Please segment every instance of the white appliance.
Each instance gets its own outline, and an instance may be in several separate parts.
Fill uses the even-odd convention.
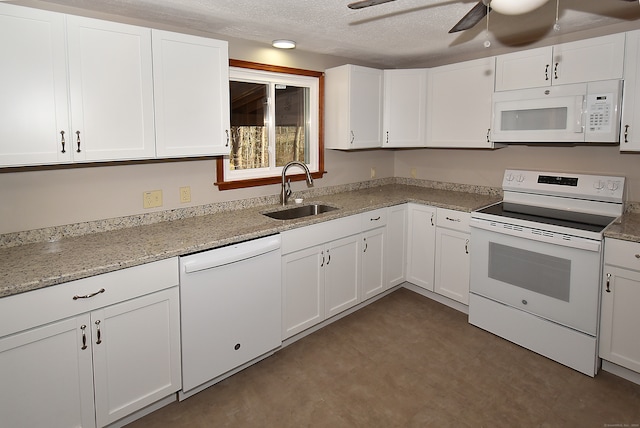
[[[181,400],[213,384],[227,373],[273,351],[281,345],[281,266],[280,235],[274,235],[191,255],[180,258],[180,281],[182,372],[183,388],[180,394]]]
[[[493,122],[491,134],[493,142],[520,143],[619,143],[622,90],[622,80],[608,80],[595,82],[499,92],[495,92],[493,98]]]
[[[503,181],[504,201],[471,213],[471,267],[469,317],[470,323],[593,377],[598,371],[597,347],[601,269],[604,229],[623,213],[624,177],[513,170],[506,170]]]

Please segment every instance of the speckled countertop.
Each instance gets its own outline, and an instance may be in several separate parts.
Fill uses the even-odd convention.
[[[605,238],[612,238],[636,242],[640,242],[640,212],[626,212],[620,219],[609,226],[604,233]]]
[[[406,202],[416,202],[433,206],[469,212],[500,200],[500,195],[486,194],[401,184],[388,184],[380,186],[306,198],[304,203],[320,202],[335,206],[340,209],[312,217],[285,221],[268,218],[260,213],[280,209],[278,205],[264,205],[220,212],[214,214],[194,216],[127,228],[58,239],[48,242],[39,242],[0,248],[0,297],[7,296],[163,259],[187,254],[273,234],[286,230]]]

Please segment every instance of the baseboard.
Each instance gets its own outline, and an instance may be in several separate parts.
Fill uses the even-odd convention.
[[[108,428],[120,428],[125,426],[167,405],[177,401],[177,395],[178,394],[174,393],[152,404],[129,415],[109,425],[108,424]]]
[[[404,282],[401,286],[409,290],[447,306],[457,310],[464,313],[468,315],[469,311],[468,306],[464,304],[451,299],[431,291],[418,286],[409,282]]]
[[[640,385],[640,373],[630,370],[626,368],[605,360],[602,360],[602,370],[606,371],[631,382]]]

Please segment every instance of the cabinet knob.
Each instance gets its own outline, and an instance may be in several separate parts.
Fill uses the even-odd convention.
[[[236,351],[240,349],[241,348],[241,344],[239,343],[238,343],[234,346],[234,350],[236,350]]]

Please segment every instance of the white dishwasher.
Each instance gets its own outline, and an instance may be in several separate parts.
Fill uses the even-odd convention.
[[[183,398],[208,387],[224,374],[274,350],[281,345],[281,264],[280,235],[273,235],[191,255],[180,258],[180,283],[181,321]]]

